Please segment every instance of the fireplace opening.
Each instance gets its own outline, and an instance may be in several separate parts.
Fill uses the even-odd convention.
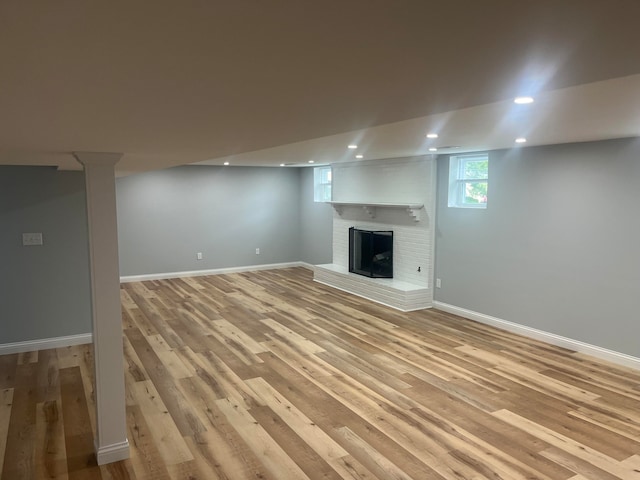
[[[349,230],[349,272],[375,278],[393,278],[393,231],[374,231],[362,230],[351,227]]]

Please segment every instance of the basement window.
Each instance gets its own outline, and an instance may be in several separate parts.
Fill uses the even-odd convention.
[[[483,209],[487,207],[488,193],[488,169],[489,159],[488,154],[484,153],[477,154],[459,155],[450,157],[449,173],[449,185],[448,206],[456,208],[478,208]]]
[[[314,202],[330,202],[332,198],[331,188],[332,174],[331,166],[314,167]]]

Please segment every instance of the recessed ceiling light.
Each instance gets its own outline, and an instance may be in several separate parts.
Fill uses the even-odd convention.
[[[428,133],[426,136],[427,138],[434,139],[438,138],[438,134],[436,133]]]
[[[530,104],[534,102],[534,100],[532,97],[524,96],[520,96],[522,97],[517,97],[514,99],[514,103],[519,104]]]
[[[515,139],[515,142],[520,144],[528,142],[527,141],[527,139],[523,137],[520,137]]]
[[[223,163],[223,165],[228,166],[229,164],[229,162],[227,161]]]
[[[363,157],[363,155],[361,154],[359,154],[355,156],[355,158],[360,159],[364,158]]]
[[[309,160],[308,162],[309,164],[313,164],[314,162],[314,160]]]
[[[281,163],[280,166],[283,167],[286,165],[283,163]]]
[[[438,149],[434,147],[432,147],[428,149],[430,152],[436,152]]]
[[[352,149],[357,149],[358,147],[357,145],[353,144],[347,146],[349,147],[347,148]]]

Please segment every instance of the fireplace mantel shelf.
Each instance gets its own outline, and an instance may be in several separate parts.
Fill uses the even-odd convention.
[[[398,209],[405,209],[411,217],[417,222],[420,220],[420,211],[424,205],[416,203],[387,203],[341,202],[331,201],[330,203],[339,215],[342,215],[344,207],[362,207],[371,218],[375,218],[377,208]]]

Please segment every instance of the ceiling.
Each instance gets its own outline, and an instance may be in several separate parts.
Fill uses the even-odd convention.
[[[460,146],[443,152],[511,147],[516,136],[525,136],[534,145],[637,136],[640,132],[640,28],[640,2],[632,0],[268,0],[115,1],[111,2],[4,0],[0,3],[0,165],[55,165],[63,169],[80,168],[71,155],[73,151],[120,152],[124,154],[117,167],[119,175],[196,162],[239,165],[264,165],[324,163],[352,160],[357,152],[366,159],[399,157],[427,153],[429,147]],[[514,96],[532,94],[537,101],[527,106],[513,105]],[[424,134],[435,129],[441,137],[428,142]],[[360,147],[354,152],[345,147],[354,141]]]

